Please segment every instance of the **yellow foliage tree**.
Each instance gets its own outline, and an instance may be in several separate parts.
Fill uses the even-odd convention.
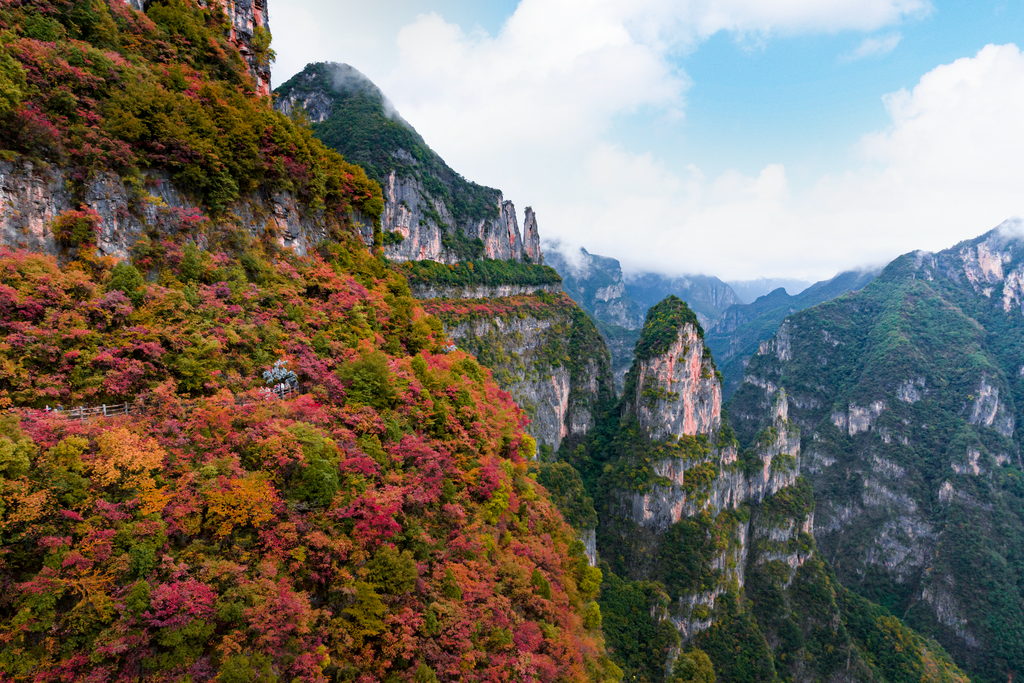
[[[99,452],[91,464],[93,481],[101,486],[115,486],[128,495],[136,494],[141,502],[143,515],[161,511],[172,494],[165,488],[158,488],[152,476],[153,472],[162,469],[164,465],[165,452],[155,440],[143,438],[123,427],[105,432],[97,438]]]
[[[222,538],[230,535],[235,527],[251,525],[257,527],[274,518],[273,504],[276,498],[275,491],[265,475],[259,474],[231,480],[221,489],[206,491],[205,496],[208,506],[208,519],[215,527],[215,534]]]

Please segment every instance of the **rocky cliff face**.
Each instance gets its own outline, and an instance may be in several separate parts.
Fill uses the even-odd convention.
[[[579,254],[574,254],[571,260],[558,251],[551,251],[547,261],[563,277],[563,285],[567,294],[576,301],[597,320],[606,324],[639,331],[644,321],[644,310],[626,294],[626,287],[621,266],[616,259],[591,254],[581,247]]]
[[[678,298],[670,297],[650,309],[621,402],[622,422],[608,450],[590,461],[577,459],[585,473],[600,468],[600,486],[607,497],[599,503],[598,554],[615,574],[649,590],[653,581],[665,591],[650,604],[652,619],[671,624],[680,639],[678,646],[667,646],[667,668],[691,655],[695,647],[708,654],[721,680],[865,681],[899,680],[908,675],[917,680],[965,680],[957,669],[929,651],[923,640],[882,609],[852,597],[834,581],[829,567],[816,554],[814,537],[815,513],[810,483],[801,476],[801,431],[791,418],[792,401],[785,390],[776,389],[759,435],[748,447],[740,449],[729,426],[721,424],[721,384],[698,329],[695,315]],[[885,660],[893,635],[881,635],[889,629],[905,644],[906,660]],[[603,610],[613,611],[621,604],[613,581]]]
[[[426,310],[440,317],[449,336],[458,347],[474,354],[484,366],[491,369],[500,386],[509,392],[531,419],[527,430],[547,457],[556,455],[566,442],[577,443],[593,429],[599,405],[612,399],[614,394],[608,352],[592,323],[569,298],[559,294],[503,296],[480,299],[432,299],[423,302]]]
[[[466,259],[468,254],[459,250],[458,238],[452,238],[452,228],[458,222],[445,202],[432,196],[421,181],[413,178],[402,178],[393,169],[388,175],[383,186],[385,203],[382,225],[383,231],[402,238],[385,246],[385,255],[391,261],[431,260],[451,264]],[[527,213],[530,243],[528,249],[519,227],[514,204],[503,199],[499,192],[496,203],[497,218],[491,219],[470,219],[457,228],[459,237],[473,245],[479,239],[476,256],[501,260],[522,260],[526,257],[538,263],[542,262],[535,216],[531,210]]]
[[[536,216],[531,208],[527,208],[521,233],[513,202],[504,199],[500,191],[471,183],[450,168],[401,117],[379,89],[361,73],[345,64],[312,64],[279,88],[275,107],[286,115],[303,108],[316,134],[324,143],[342,153],[346,159],[359,164],[382,185],[385,203],[382,221],[387,259],[394,261],[431,260],[449,264],[476,258],[543,262]]]
[[[1005,680],[1024,672],[1024,643],[1010,632],[1024,622],[1024,607],[1014,563],[1024,552],[1024,499],[1018,430],[1024,405],[1024,380],[1020,351],[1024,346],[1024,317],[1020,284],[1024,271],[1024,246],[1018,221],[940,253],[912,253],[895,260],[864,290],[790,316],[773,341],[763,344],[751,361],[741,387],[729,407],[742,441],[765,424],[765,412],[783,390],[790,396],[791,414],[803,430],[803,472],[813,483],[818,506],[814,530],[822,553],[833,563],[844,584],[906,616],[912,626],[934,636],[980,680]]]
[[[543,255],[541,251],[539,229],[535,213],[532,207],[526,207],[525,212],[523,242],[523,254],[535,263],[543,263]]]
[[[96,173],[83,188],[74,188],[63,168],[55,166],[40,167],[25,161],[20,163],[0,162],[0,244],[52,254],[62,251],[53,232],[54,221],[64,212],[85,207],[96,211],[102,222],[96,245],[101,253],[123,259],[128,257],[132,246],[151,231],[192,232],[199,240],[209,222],[202,207],[191,200],[164,173],[152,172],[145,174],[141,182],[127,183],[123,177],[112,173]],[[291,194],[281,193],[248,197],[232,206],[229,221],[256,237],[267,233],[282,246],[292,248],[301,256],[327,237],[328,229],[324,216],[305,211]],[[349,218],[353,228],[358,230],[367,244],[373,244],[373,224],[368,218],[355,214]]]
[[[561,294],[563,289],[558,285],[543,285],[521,284],[499,285],[480,285],[460,287],[429,284],[411,284],[410,288],[414,296],[419,299],[482,299],[503,298],[524,295],[535,294],[539,292],[556,295]]]
[[[693,322],[682,322],[656,353],[639,355],[631,369],[623,402],[624,420],[637,422],[633,438],[646,449],[617,463],[620,482],[635,481],[638,473],[646,479],[635,491],[620,485],[602,523],[601,554],[622,558],[615,570],[635,579],[665,578],[673,602],[666,614],[686,640],[712,627],[715,602],[732,586],[743,588],[752,532],[749,521],[736,514],[741,506],[760,501],[795,482],[799,452],[799,433],[788,424],[786,398],[780,396],[774,434],[757,453],[755,465],[745,467],[739,461],[737,446],[721,430],[721,391],[712,360],[705,356],[704,342]],[[694,523],[715,540],[696,561],[701,566],[680,581],[671,568],[687,550],[676,545]],[[665,302],[651,310],[644,333],[654,334],[654,321],[667,315]],[[803,528],[805,521],[795,519],[787,529]],[[802,563],[802,557],[790,557],[794,569]],[[756,534],[781,533],[757,528]],[[677,298],[672,306],[686,308]]]
[[[625,284],[621,267],[617,260],[591,254],[583,249],[570,261],[560,251],[548,249],[547,262],[563,277],[563,286],[567,294],[583,308],[595,321],[610,350],[617,391],[622,392],[626,373],[632,364],[633,352],[643,321],[644,310],[626,294]]]
[[[641,428],[648,437],[656,440],[700,434],[709,435],[718,430],[721,413],[721,385],[714,375],[715,371],[713,361],[705,355],[703,338],[692,324],[687,323],[679,331],[678,337],[663,354],[637,362],[633,369],[638,389],[630,399],[629,409],[638,421]]]
[[[632,391],[622,398],[624,420],[637,422],[634,438],[655,448],[645,451],[642,462],[619,462],[625,480],[635,480],[636,469],[647,470],[647,481],[637,490],[619,489],[604,528],[602,553],[625,557],[619,569],[635,579],[667,576],[681,549],[673,548],[680,530],[699,519],[717,539],[713,551],[699,560],[705,567],[687,582],[668,583],[675,604],[667,611],[683,637],[691,638],[711,626],[714,603],[733,586],[742,590],[748,563],[781,560],[794,571],[812,554],[808,547],[771,559],[750,556],[750,540],[766,538],[785,545],[807,527],[809,516],[779,522],[780,527],[751,528],[750,519],[736,513],[796,484],[800,456],[799,429],[788,420],[788,402],[783,392],[777,397],[772,422],[753,452],[741,464],[737,445],[721,429],[721,385],[696,324],[685,321],[674,330],[674,336],[655,354],[637,356],[626,385]],[[653,333],[652,318],[665,316],[666,301],[651,310],[644,334]],[[686,306],[675,298],[673,306]]]

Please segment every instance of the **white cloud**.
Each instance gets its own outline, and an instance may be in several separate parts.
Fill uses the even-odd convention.
[[[744,35],[768,36],[773,34],[790,35],[802,33],[832,33],[845,30],[873,31],[912,16],[924,16],[932,11],[929,0],[780,0],[769,2],[762,0],[693,0],[686,2],[671,0],[639,0],[628,4],[635,10],[628,19],[632,25],[642,27],[641,36],[659,36],[668,43],[703,40],[720,31],[729,31]]]
[[[898,255],[917,249],[939,250],[988,231],[1012,216],[1024,214],[1024,103],[1024,56],[1015,45],[987,46],[975,56],[941,66],[924,75],[912,91],[899,91],[884,98],[892,121],[889,129],[865,135],[857,146],[858,165],[844,174],[824,177],[800,194],[789,189],[782,166],[767,166],[756,178],[730,172],[709,180],[693,167],[679,175],[649,156],[604,149],[588,163],[605,171],[590,174],[573,191],[592,199],[567,206],[554,201],[553,212],[564,243],[583,243],[591,252],[614,255],[629,266],[671,272],[706,272],[725,278],[750,277],[757,274],[818,279],[861,264],[881,264]]]
[[[534,0],[524,0],[498,36],[468,34],[434,14],[424,15],[398,33],[399,64],[382,85],[386,92],[395,92],[398,109],[443,153],[458,159],[469,158],[470,169],[462,173],[487,172],[480,160],[493,167],[495,153],[521,149],[523,144],[568,150],[591,142],[605,130],[612,116],[644,105],[667,106],[678,102],[687,84],[684,76],[675,72],[659,52],[632,39],[622,23],[598,11],[576,13],[569,2],[542,4]]]
[[[903,37],[898,33],[894,33],[887,36],[875,38],[873,37],[865,38],[857,48],[842,57],[841,60],[847,62],[854,61],[868,57],[879,56],[890,52],[895,49]]]

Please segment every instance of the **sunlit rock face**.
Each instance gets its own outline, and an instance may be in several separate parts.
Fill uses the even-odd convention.
[[[695,327],[689,322],[679,330],[678,337],[664,354],[640,362],[635,367],[637,390],[632,398],[634,411],[641,426],[651,439],[712,434],[719,428],[721,416],[721,384],[714,375],[715,369],[710,357],[705,358],[703,339]]]
[[[800,460],[800,431],[789,419],[789,402],[784,392],[778,393],[767,425],[754,447],[742,456],[729,428],[722,425],[721,381],[692,313],[679,299],[668,299],[650,310],[621,402],[624,428],[632,443],[611,471],[630,473],[623,479],[645,483],[617,487],[600,531],[598,549],[602,557],[621,558],[614,570],[636,579],[665,580],[673,602],[666,615],[685,639],[693,639],[713,625],[712,611],[717,599],[731,589],[743,589],[749,569],[772,563],[784,587],[813,554],[811,507],[787,514],[750,514],[779,493],[797,486]],[[672,567],[691,551],[678,546],[680,535],[702,526],[716,541],[701,559],[703,578],[695,582],[672,582]],[[665,328],[665,321],[679,321],[672,336]]]
[[[446,238],[454,227],[467,239],[482,241],[480,256],[492,259],[542,262],[535,214],[530,209],[527,213],[527,242],[520,230],[514,204],[498,195],[495,204],[495,219],[470,219],[460,226],[445,202],[432,196],[421,181],[413,178],[404,178],[391,170],[383,186],[385,203],[382,225],[383,231],[402,235],[400,243],[385,246],[385,255],[391,261],[431,260],[451,264],[459,262],[463,257],[448,246]]]

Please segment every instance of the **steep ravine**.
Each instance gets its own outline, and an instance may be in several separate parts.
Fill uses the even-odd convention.
[[[606,431],[590,442],[590,452],[568,456],[594,491],[600,518],[597,551],[614,575],[601,604],[607,619],[623,619],[621,607],[629,592],[646,591],[653,621],[671,625],[676,635],[657,635],[667,670],[687,666],[698,650],[708,655],[720,680],[868,681],[897,680],[913,671],[924,672],[920,680],[965,680],[937,647],[928,644],[878,607],[854,599],[833,579],[830,567],[817,556],[812,530],[816,516],[809,482],[801,477],[801,430],[791,419],[791,401],[784,390],[776,392],[762,430],[749,448],[740,448],[730,427],[721,423],[721,380],[700,333],[696,317],[679,298],[671,297],[650,309],[626,383],[613,435]],[[884,661],[884,628],[893,628],[907,644],[907,662]],[[611,631],[608,645],[624,648]]]

